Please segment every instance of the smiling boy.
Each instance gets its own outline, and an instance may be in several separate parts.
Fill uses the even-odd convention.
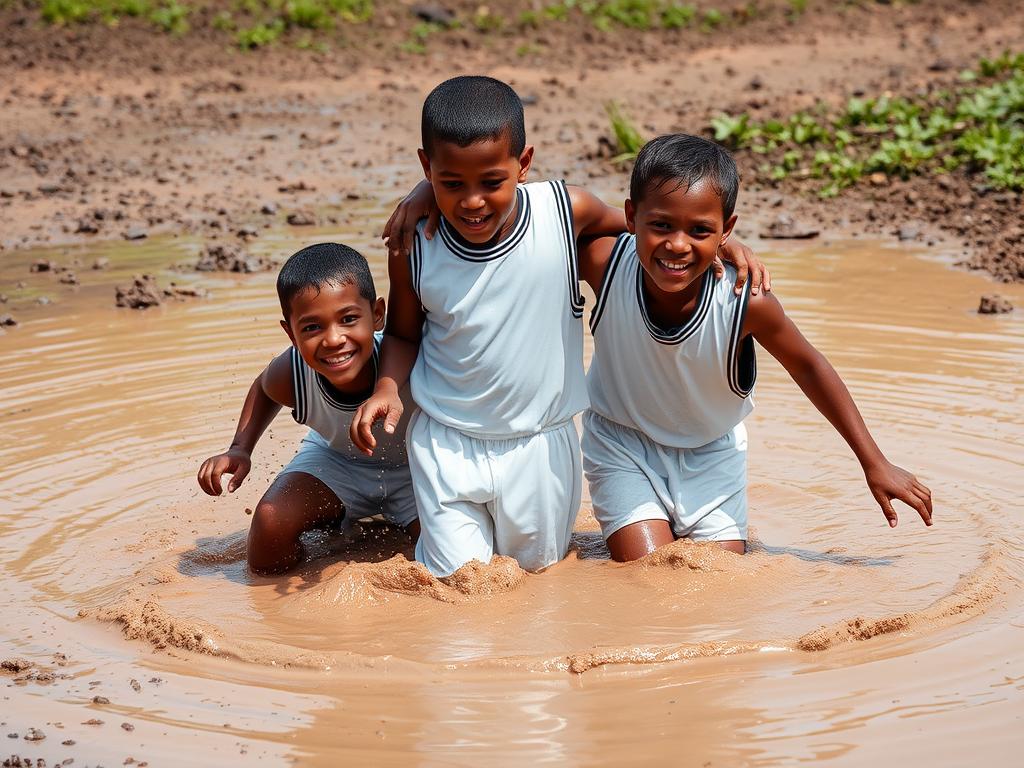
[[[679,537],[716,542],[724,548],[743,554],[747,540],[746,435],[742,419],[754,408],[751,395],[756,375],[755,340],[783,365],[810,400],[846,440],[861,464],[869,488],[892,527],[897,523],[891,499],[901,499],[931,525],[931,492],[912,475],[887,461],[871,436],[845,385],[827,360],[801,334],[772,293],[735,295],[729,277],[717,279],[710,266],[734,229],[738,176],[732,157],[719,145],[698,137],[679,134],[655,138],[642,149],[636,161],[624,210],[630,234],[590,242],[583,255],[586,264],[605,265],[590,323],[596,344],[588,379],[590,409],[584,416],[583,454],[596,516],[615,560],[634,560]]]
[[[407,438],[410,468],[422,525],[415,556],[436,576],[446,576],[473,559],[487,564],[494,553],[514,557],[526,570],[540,570],[565,556],[582,493],[582,475],[577,433],[572,418],[587,406],[583,359],[582,299],[579,288],[576,238],[616,234],[626,226],[621,212],[581,189],[558,181],[526,184],[534,149],[526,144],[522,105],[513,88],[493,78],[468,76],[445,81],[423,103],[421,160],[430,199],[441,213],[436,237],[428,239],[420,222],[408,260],[394,247],[389,260],[390,306],[378,386],[352,423],[352,442],[369,453],[374,449],[373,422],[384,418],[386,434],[393,434],[403,409],[398,393],[407,378],[420,412],[411,419]]]
[[[228,492],[236,491],[250,471],[252,449],[283,406],[291,409],[294,420],[311,428],[295,457],[279,474],[256,507],[248,537],[247,555],[250,568],[259,574],[287,571],[302,559],[301,533],[347,519],[378,514],[416,537],[418,528],[404,441],[400,436],[385,436],[373,462],[354,449],[348,437],[351,418],[376,385],[385,304],[377,295],[367,262],[358,252],[342,244],[322,243],[303,248],[288,259],[278,275],[277,290],[283,314],[281,325],[293,345],[275,358],[251,385],[240,415],[235,436],[228,450],[204,461],[198,473],[199,486],[210,496],[222,493],[221,475],[232,474]]]

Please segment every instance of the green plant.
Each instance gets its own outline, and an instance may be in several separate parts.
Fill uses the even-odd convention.
[[[191,8],[174,0],[167,0],[165,4],[153,9],[148,16],[150,20],[165,31],[174,34],[183,34],[189,30],[188,18]]]
[[[266,46],[275,42],[284,31],[284,23],[279,18],[269,23],[261,23],[249,28],[239,30],[236,36],[237,45],[244,50],[249,50]]]
[[[81,0],[44,0],[41,9],[42,18],[49,23],[61,25],[84,22],[91,16],[92,10],[89,5]]]
[[[724,23],[725,19],[724,15],[717,9],[711,8],[704,11],[701,20],[701,30],[709,32],[719,27]]]
[[[635,125],[621,110],[616,102],[607,102],[605,107],[615,139],[617,155],[612,160],[613,164],[623,163],[635,158],[637,154],[646,142]]]
[[[697,10],[694,6],[680,4],[673,2],[666,6],[661,13],[661,26],[665,29],[679,29],[689,27],[695,19],[697,14]]]

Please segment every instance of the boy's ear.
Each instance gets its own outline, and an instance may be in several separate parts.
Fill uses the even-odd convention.
[[[626,219],[627,229],[630,234],[635,234],[635,217],[636,211],[632,200],[627,198],[624,204],[624,210]]]
[[[733,231],[738,218],[736,214],[733,214],[725,223],[722,237],[720,241],[720,246],[725,244],[731,235]]]
[[[517,178],[518,183],[524,183],[526,179],[531,166],[534,155],[534,146],[527,145],[519,157],[520,171]]]
[[[293,346],[297,346],[295,340],[290,324],[287,320],[282,319],[280,322],[281,325],[287,335]]]
[[[417,154],[423,170],[426,180],[430,183],[431,177],[430,160],[423,148],[417,149]]]
[[[374,331],[381,331],[384,329],[385,315],[385,301],[383,297],[378,297],[375,302],[373,307],[374,323]]]

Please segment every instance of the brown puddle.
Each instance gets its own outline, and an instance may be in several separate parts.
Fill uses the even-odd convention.
[[[193,477],[200,460],[226,446],[245,390],[260,366],[282,347],[271,274],[203,279],[213,298],[138,312],[114,309],[109,284],[60,293],[57,305],[18,313],[23,325],[1,337],[0,558],[5,579],[3,655],[33,662],[27,671],[5,673],[3,726],[8,732],[47,731],[43,742],[10,741],[12,753],[91,762],[149,761],[149,765],[349,762],[452,764],[543,759],[571,763],[682,762],[772,765],[787,761],[946,763],[1005,755],[1024,709],[1024,539],[1021,526],[1024,320],[973,313],[987,282],[893,248],[850,240],[766,253],[783,304],[843,375],[888,457],[918,474],[934,490],[937,523],[929,531],[904,507],[898,529],[888,530],[848,450],[774,361],[761,352],[756,411],[749,421],[753,551],[744,558],[682,541],[632,565],[609,562],[592,517],[581,513],[571,558],[539,575],[526,575],[509,560],[467,567],[445,584],[411,561],[408,539],[378,523],[361,524],[345,535],[313,533],[308,540],[311,557],[295,574],[277,579],[253,578],[243,566],[247,515],[302,433],[282,414],[256,452],[253,473],[234,496],[213,500],[199,492]],[[196,246],[184,240],[147,243],[117,255],[123,274],[190,257]],[[38,254],[6,257],[0,280],[15,283]],[[260,238],[258,250],[285,255],[300,244],[279,234]],[[1000,289],[1021,303],[1021,288]],[[353,243],[375,257],[376,245]]]

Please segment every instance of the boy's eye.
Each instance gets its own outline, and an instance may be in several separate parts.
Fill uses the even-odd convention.
[[[358,321],[359,316],[355,315],[347,315],[343,316],[341,320],[342,324],[349,325]]]
[[[315,323],[310,323],[302,326],[301,330],[303,333],[307,333],[314,332],[320,328],[319,324]]]
[[[486,180],[483,182],[483,186],[488,189],[494,190],[500,188],[504,182],[503,180]]]
[[[457,189],[461,187],[462,183],[457,181],[443,181],[442,185],[445,189],[452,190]]]

